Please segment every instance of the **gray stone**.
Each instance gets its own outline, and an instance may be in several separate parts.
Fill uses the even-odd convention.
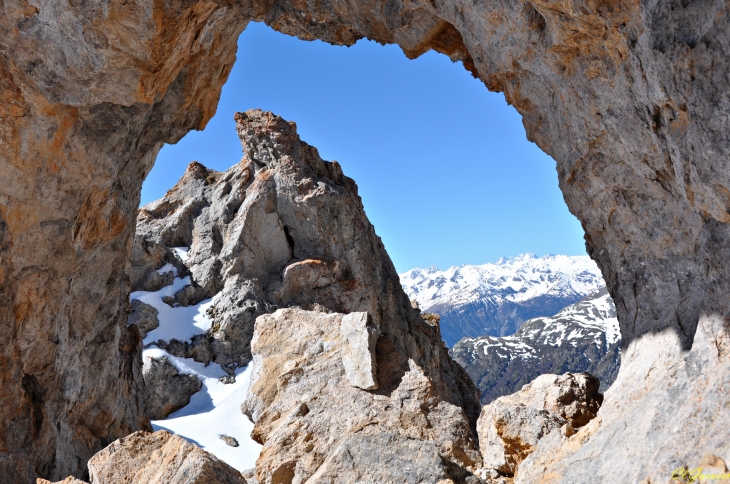
[[[153,307],[136,299],[131,301],[132,312],[130,314],[128,320],[129,325],[133,324],[137,326],[142,340],[146,337],[147,333],[155,329],[159,326],[158,315],[158,311]]]
[[[342,354],[342,362],[351,385],[367,390],[377,389],[378,385],[376,380],[377,376],[376,356],[375,352],[378,335],[377,329],[370,321],[368,314],[363,312],[357,312],[343,316],[340,325],[340,336],[343,341]]]
[[[255,468],[250,468],[252,469],[247,469],[242,472],[243,477],[245,478],[248,484],[258,484],[258,483],[255,476]]]
[[[169,361],[165,356],[158,358],[146,357],[143,368],[143,376],[145,383],[145,411],[148,417],[152,420],[164,419],[172,413],[188,404],[191,396],[202,389],[202,382],[194,375],[179,374],[178,370]]]
[[[232,447],[238,447],[239,445],[238,440],[233,437],[226,435],[221,435],[218,437],[228,445]]]

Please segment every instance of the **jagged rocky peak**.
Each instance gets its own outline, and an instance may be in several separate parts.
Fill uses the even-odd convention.
[[[215,302],[207,311],[212,320],[211,331],[188,342],[161,345],[173,353],[203,361],[214,361],[228,368],[245,365],[251,357],[248,347],[256,316],[287,306],[343,312],[366,311],[378,319],[384,306],[404,296],[392,283],[398,279],[390,263],[384,264],[382,243],[365,217],[355,182],[344,176],[338,163],[322,161],[316,149],[298,140],[296,125],[270,113],[251,111],[236,114],[237,130],[246,154],[240,162],[223,173],[210,170],[195,162],[191,163],[182,178],[163,198],[140,209],[130,271],[133,290],[154,291],[172,283],[172,278],[190,276],[190,282],[169,298],[169,304],[187,306],[215,297]]]
[[[475,423],[480,413],[479,394],[466,372],[450,358],[437,326],[424,320],[402,289],[397,272],[364,211],[355,182],[344,175],[338,163],[321,160],[316,149],[300,140],[294,124],[266,111],[254,110],[234,115],[245,157],[223,174],[192,162],[183,177],[163,198],[140,209],[130,272],[135,298],[147,299],[151,291],[168,294],[152,308],[142,300],[133,304],[132,320],[145,326],[145,345],[157,345],[171,354],[220,364],[230,372],[254,358],[251,395],[244,409],[255,422],[254,437],[264,446],[257,470],[259,482],[274,482],[290,473],[303,479],[317,473],[339,473],[343,455],[358,455],[358,473],[374,469],[370,453],[391,447],[393,462],[381,475],[397,476],[405,465],[417,465],[424,476],[439,475],[467,479],[480,465]],[[169,307],[207,307],[208,329],[191,337],[163,338],[169,332]],[[163,369],[180,384],[174,388],[182,402],[191,383],[160,361],[149,361],[145,382],[159,386]],[[331,448],[332,438],[352,434],[339,448]],[[285,416],[298,426],[284,428],[275,423]],[[306,426],[319,437],[307,437]],[[287,463],[301,457],[303,464]],[[291,449],[283,441],[297,442]]]

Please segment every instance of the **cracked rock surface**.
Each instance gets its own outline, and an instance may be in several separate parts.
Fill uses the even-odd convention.
[[[307,311],[299,309],[282,309],[257,319],[252,348],[254,356],[250,394],[241,409],[256,423],[251,436],[264,446],[256,465],[257,482],[266,484],[284,482],[438,482],[446,478],[461,482],[480,483],[473,473],[482,463],[467,417],[462,409],[446,401],[437,385],[417,362],[414,354],[408,359],[394,347],[393,329],[382,323],[378,329],[376,357],[378,363],[377,390],[367,391],[351,384],[343,356],[350,351],[347,332],[342,332],[343,321],[353,315]]]
[[[145,412],[150,420],[159,420],[167,418],[170,414],[190,403],[190,397],[201,389],[202,383],[196,376],[180,374],[178,371],[166,357],[157,358],[147,357],[143,367],[143,376],[145,383]]]

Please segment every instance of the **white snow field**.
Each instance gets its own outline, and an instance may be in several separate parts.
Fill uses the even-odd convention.
[[[143,352],[143,359],[165,357],[183,374],[191,374],[197,376],[203,384],[201,390],[192,396],[189,404],[163,420],[152,421],[153,430],[165,429],[198,445],[240,471],[253,468],[261,450],[261,446],[249,437],[254,425],[240,412],[240,405],[245,399],[249,388],[251,365],[235,370],[236,382],[231,384],[225,384],[218,380],[226,374],[219,365],[212,363],[207,366],[192,359],[175,357],[153,344],[160,340],[168,342],[174,339],[185,342],[196,335],[205,333],[211,326],[211,321],[205,311],[214,304],[216,297],[188,307],[172,307],[162,301],[164,296],[171,296],[190,283],[190,277],[180,278],[175,277],[173,284],[155,292],[136,291],[130,295],[130,299],[137,299],[158,309],[159,327],[147,334],[144,343],[147,348]],[[239,447],[228,446],[219,436],[226,435],[237,439]],[[166,265],[157,271],[161,273],[172,271],[176,277],[177,271],[172,265]],[[175,248],[179,255],[187,256],[187,248]]]
[[[479,265],[462,265],[443,270],[433,267],[428,269],[416,268],[399,274],[401,282],[406,293],[411,299],[415,299],[424,311],[434,306],[443,305],[458,307],[484,299],[518,302],[525,301],[544,295],[555,295],[576,294],[582,297],[593,293],[605,284],[597,265],[587,256],[547,255],[539,258],[532,254],[525,254],[512,258],[501,258],[498,262]]]
[[[254,425],[240,412],[240,406],[246,396],[249,386],[251,369],[250,365],[236,370],[236,382],[232,384],[224,384],[217,379],[227,374],[217,364],[206,366],[191,359],[178,358],[154,346],[144,350],[143,358],[165,356],[181,373],[196,375],[203,383],[202,390],[193,395],[188,405],[170,415],[167,419],[152,421],[154,430],[165,429],[198,445],[240,471],[253,468],[261,450],[261,446],[249,437]],[[239,442],[239,447],[231,447],[220,439],[220,435],[227,435],[235,438]]]

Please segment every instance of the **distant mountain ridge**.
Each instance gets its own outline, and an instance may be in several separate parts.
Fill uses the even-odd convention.
[[[464,337],[495,336],[508,336],[514,334],[525,320],[543,316],[553,316],[562,309],[595,292],[605,285],[598,267],[588,256],[547,255],[539,258],[532,254],[525,254],[512,258],[503,258],[493,264],[456,266],[442,271],[435,267],[427,269],[416,268],[399,274],[402,286],[410,298],[417,301],[422,311],[440,314],[442,337],[449,347]]]
[[[482,393],[481,402],[486,405],[500,396],[513,393],[538,376],[547,373],[558,374],[588,371],[601,380],[601,391],[605,391],[615,380],[620,364],[620,333],[614,304],[605,287],[577,303],[566,307],[553,317],[536,318],[525,322],[514,336],[465,338],[455,344],[450,353],[454,359],[466,369]]]

